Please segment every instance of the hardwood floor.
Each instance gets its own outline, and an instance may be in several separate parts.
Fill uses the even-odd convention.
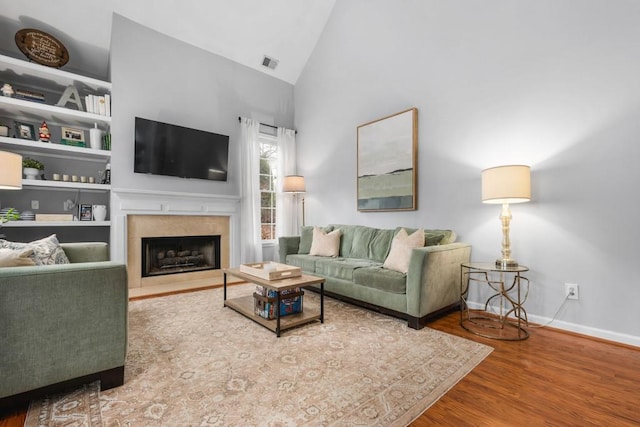
[[[434,426],[588,426],[640,426],[640,349],[604,341],[549,328],[529,328],[530,336],[527,340],[515,342],[500,341],[482,338],[465,331],[459,326],[459,313],[452,313],[430,324],[429,327],[484,343],[495,349],[488,357],[413,423],[412,427]]]
[[[413,423],[412,427],[437,426],[587,426],[640,426],[640,349],[581,336],[548,328],[530,328],[530,338],[524,341],[508,342],[486,339],[466,332],[458,325],[459,313],[454,312],[429,324],[428,327],[484,343],[495,349],[488,357]],[[0,414],[0,427],[22,427],[27,408],[23,407],[6,414]]]

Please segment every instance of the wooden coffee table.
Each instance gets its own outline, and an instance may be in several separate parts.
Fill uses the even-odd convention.
[[[277,337],[285,330],[318,320],[322,323],[324,322],[324,278],[305,274],[295,277],[273,280],[269,280],[243,272],[236,268],[223,268],[224,278],[224,306],[232,309],[276,333]],[[254,299],[253,294],[234,298],[227,299],[227,274],[254,284],[276,291],[275,319],[266,319],[254,313]],[[305,309],[304,304],[302,312],[280,317],[280,310],[281,292],[287,290],[309,286],[320,284],[320,302],[319,311],[313,307]],[[286,298],[285,294],[282,299]]]

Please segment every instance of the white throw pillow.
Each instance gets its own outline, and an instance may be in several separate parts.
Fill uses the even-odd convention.
[[[337,229],[327,233],[318,227],[314,227],[311,247],[309,253],[311,255],[333,257],[337,257],[339,254],[341,231]]]
[[[36,263],[29,257],[33,254],[33,249],[28,248],[26,249],[14,250],[10,249],[0,248],[0,267],[28,266],[32,266]]]
[[[48,237],[28,243],[13,242],[0,239],[0,248],[13,249],[11,250],[30,249],[34,250],[31,256],[37,266],[38,265],[69,264],[70,263],[55,234]]]
[[[419,229],[410,235],[408,235],[406,231],[403,227],[397,234],[392,241],[390,252],[385,261],[382,267],[389,269],[398,271],[407,274],[412,249],[422,247],[424,247],[425,238],[423,229]]]

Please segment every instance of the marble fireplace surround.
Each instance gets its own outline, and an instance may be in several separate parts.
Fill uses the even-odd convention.
[[[221,235],[221,268],[239,264],[239,214],[240,206],[239,197],[180,194],[165,192],[135,191],[127,190],[112,190],[111,201],[111,258],[127,264],[129,293],[132,298],[198,288],[221,284],[223,277],[221,270],[210,270],[153,277],[142,277],[141,266],[141,237],[158,237],[212,235]]]

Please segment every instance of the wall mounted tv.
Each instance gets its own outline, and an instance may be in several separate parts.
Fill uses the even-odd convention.
[[[136,117],[135,122],[135,142],[134,173],[140,173],[219,181],[227,181],[229,136]]]

